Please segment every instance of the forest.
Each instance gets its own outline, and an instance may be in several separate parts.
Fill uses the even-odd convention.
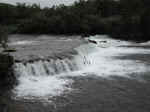
[[[69,6],[65,6],[64,4],[57,6],[41,8],[40,6],[35,4],[31,5],[17,3],[17,5],[12,5],[8,4],[0,3],[0,30],[7,29],[7,32],[11,34],[19,33],[20,34],[54,34],[58,35],[62,34],[67,35],[88,35],[103,34],[107,34],[111,36],[111,37],[129,40],[144,40],[142,41],[150,40],[150,30],[149,32],[150,26],[150,1],[146,0],[85,0],[80,0]]]

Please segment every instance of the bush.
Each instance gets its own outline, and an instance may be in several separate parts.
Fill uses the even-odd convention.
[[[3,26],[0,26],[0,43],[4,49],[7,49],[8,47],[7,43],[8,41],[8,31],[7,27]]]

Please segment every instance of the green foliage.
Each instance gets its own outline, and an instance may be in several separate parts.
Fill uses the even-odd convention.
[[[107,12],[111,11],[111,12],[104,15],[105,11],[105,7],[101,7],[101,9],[99,9],[98,0],[94,1],[87,1],[81,0],[77,2],[76,2],[71,6],[59,5],[61,6],[55,6],[51,8],[47,8],[41,9],[40,6],[36,5],[17,4],[17,6],[11,6],[14,8],[9,8],[9,12],[7,14],[5,9],[2,12],[7,15],[10,13],[10,20],[11,20],[15,21],[13,23],[9,22],[9,24],[7,21],[7,17],[2,15],[3,21],[0,21],[0,24],[4,24],[8,23],[10,26],[14,25],[14,28],[18,28],[16,30],[12,30],[13,32],[11,33],[35,33],[37,34],[42,33],[61,34],[73,34],[90,33],[88,34],[100,33],[102,32],[103,22],[102,24],[101,19],[102,17],[108,15],[106,16],[112,15],[112,11],[114,11],[116,6],[112,5],[114,6],[110,5],[115,3],[114,2],[114,1],[109,0],[105,0],[108,1],[106,5],[103,0],[99,0],[108,8]],[[7,6],[6,4],[4,7]]]
[[[7,43],[8,39],[8,30],[6,26],[0,26],[0,43],[4,43],[2,42]]]
[[[6,4],[0,4],[0,25],[7,25],[9,30],[12,33],[18,33],[39,34],[45,33],[48,34],[91,34],[108,34],[114,37],[119,38],[137,40],[143,39],[148,40],[150,36],[148,29],[150,29],[150,22],[149,24],[150,17],[149,10],[150,10],[149,6],[150,2],[146,0],[117,0],[119,1],[113,0],[79,0],[79,1],[70,6],[60,5],[58,6],[54,6],[50,8],[45,8],[41,9],[39,5],[33,4],[34,5],[18,4],[14,6]]]
[[[3,49],[4,47],[4,50],[8,48],[7,41],[8,43],[8,28],[5,26],[0,26],[0,43],[2,47]]]
[[[142,15],[141,14],[141,19],[140,24],[141,30],[143,33],[142,32],[143,35],[142,36],[144,40],[150,40],[150,30],[149,32],[150,26],[150,11],[148,8],[147,11],[146,9]]]

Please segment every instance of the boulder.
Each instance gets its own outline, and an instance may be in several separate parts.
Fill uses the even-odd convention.
[[[16,81],[16,79],[13,71],[13,67],[14,61],[13,57],[7,54],[0,54],[0,89],[2,90],[6,90],[4,89],[8,90],[13,87],[13,86]]]

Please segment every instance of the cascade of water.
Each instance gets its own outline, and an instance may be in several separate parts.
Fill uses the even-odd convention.
[[[92,73],[109,75],[116,71],[118,71],[113,74],[125,74],[130,71],[131,73],[136,70],[134,69],[136,68],[140,72],[144,70],[141,65],[142,64],[139,64],[138,68],[136,63],[136,67],[134,66],[129,66],[130,65],[134,65],[136,62],[129,60],[117,60],[112,57],[117,56],[119,56],[123,54],[128,54],[140,52],[149,52],[149,50],[146,51],[145,49],[136,49],[136,50],[133,48],[128,49],[120,47],[118,46],[123,45],[132,45],[132,43],[126,41],[122,41],[109,38],[105,36],[94,36],[89,38],[97,42],[96,44],[92,43],[85,44],[80,46],[74,49],[78,52],[78,55],[74,56],[72,59],[65,58],[67,59],[59,59],[55,60],[51,59],[50,61],[38,61],[31,63],[24,64],[22,63],[16,63],[16,67],[15,68],[16,74],[20,75],[29,76],[27,75],[36,76],[49,76],[61,74],[66,73],[64,74],[70,73],[74,71],[81,71],[84,73],[88,73],[88,72]],[[105,48],[101,47],[101,42],[103,45],[103,43],[107,44],[107,48]],[[129,67],[126,67],[124,66],[128,66]],[[120,72],[121,70],[122,72],[122,73]]]
[[[64,78],[62,78],[60,77],[68,74],[72,75],[70,74],[74,71],[82,70],[81,69],[90,65],[91,64],[89,56],[89,52],[91,52],[94,47],[94,46],[87,45],[83,45],[76,49],[76,50],[78,53],[79,54],[73,57],[75,58],[70,59],[66,58],[61,60],[59,59],[56,60],[52,59],[48,61],[42,61],[42,60],[24,64],[25,63],[16,63],[14,69],[19,82],[19,84],[14,88],[13,93],[14,93],[16,98],[20,98],[31,99],[35,97],[36,98],[42,98],[43,99],[53,96],[61,95],[60,94],[64,92],[62,91],[71,90],[68,88],[68,84],[72,83],[72,80]],[[66,86],[67,84],[67,88]]]
[[[129,48],[119,47],[121,45],[130,45],[131,43],[125,41],[121,41],[104,37],[106,38],[95,36],[96,37],[91,37],[89,38],[97,42],[97,44],[91,43],[86,44],[82,45],[74,49],[79,53],[71,59],[68,59],[68,58],[60,60],[60,59],[55,60],[51,59],[50,61],[35,61],[37,62],[22,64],[24,63],[16,63],[15,72],[16,70],[16,75],[18,76],[19,84],[14,90],[18,97],[27,97],[32,96],[41,97],[45,96],[54,95],[56,96],[61,93],[66,89],[65,86],[66,84],[68,88],[68,85],[73,82],[69,80],[71,79],[66,78],[65,75],[74,76],[79,76],[83,75],[94,74],[100,76],[105,76],[116,75],[123,76],[127,74],[141,73],[142,72],[149,70],[149,66],[145,65],[146,64],[139,62],[141,61],[116,59],[113,57],[118,56],[120,56],[125,54],[146,53],[150,53],[150,50],[142,49]],[[101,47],[101,42],[103,45],[102,41],[108,47]]]
[[[59,74],[67,72],[69,72],[73,71],[78,70],[78,68],[74,60],[67,59],[61,60],[59,59],[55,60],[51,59],[50,61],[41,61],[41,60],[36,62],[23,64],[24,63],[16,63],[15,66],[15,73],[19,75],[26,75],[24,76],[28,75],[39,76],[43,76]]]

